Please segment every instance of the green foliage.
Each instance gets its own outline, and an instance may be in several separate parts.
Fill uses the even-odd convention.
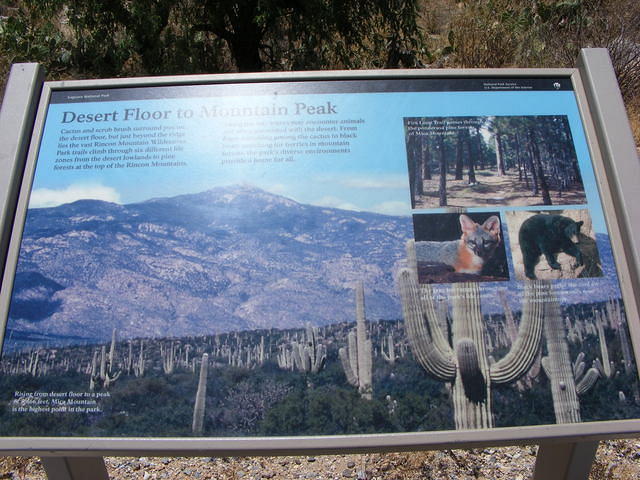
[[[394,431],[394,427],[389,418],[385,405],[378,400],[371,401],[362,399],[358,393],[351,388],[325,386],[317,389],[298,389],[269,411],[261,427],[261,432],[266,435],[311,435],[372,433]]]
[[[0,73],[4,76],[12,63],[27,62],[38,62],[43,64],[49,72],[55,74],[65,70],[70,65],[71,59],[70,44],[60,30],[48,19],[49,11],[47,7],[49,2],[42,2],[41,7],[32,9],[26,7],[17,10],[15,15],[0,18],[0,65]]]
[[[19,10],[0,23],[0,45],[7,54],[7,64],[18,61],[36,61],[44,64],[53,75],[111,76],[202,72],[307,69],[418,66],[426,53],[417,24],[417,0],[385,2],[378,0],[311,0],[307,2],[293,2],[289,0],[249,1],[209,0],[204,2],[159,0],[21,0]]]
[[[574,66],[580,47],[608,47],[625,99],[632,100],[640,86],[640,71],[636,46],[640,40],[640,4],[635,0],[482,0],[461,2],[439,2],[437,12],[432,3],[415,0],[310,0],[302,3],[289,0],[208,0],[201,2],[193,0],[15,0],[0,8],[0,64],[0,76],[5,77],[12,62],[37,62],[44,64],[51,78],[124,76],[235,71],[419,67],[425,64],[456,67],[551,67]]]
[[[637,87],[640,77],[637,61],[637,53],[631,53],[640,36],[640,9],[636,0],[617,0],[613,1],[595,0],[481,0],[464,2],[464,6],[452,21],[450,41],[454,52],[453,65],[470,67],[574,67],[580,49],[586,47],[608,47],[612,54],[614,66],[619,75],[623,74]],[[623,92],[632,93],[624,81]]]
[[[160,376],[145,378],[128,377],[119,384],[115,385],[111,392],[111,401],[103,407],[105,412],[95,426],[94,436],[100,434],[117,436],[125,435],[174,436],[189,436],[192,417],[193,399],[197,382],[191,375],[181,374],[171,376]]]

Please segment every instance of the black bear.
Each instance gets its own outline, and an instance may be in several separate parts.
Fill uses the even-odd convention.
[[[558,253],[563,252],[576,258],[576,266],[583,265],[582,252],[577,248],[578,237],[583,221],[577,222],[570,218],[561,215],[545,214],[537,214],[524,221],[519,231],[519,242],[522,253],[526,278],[532,279],[536,278],[534,270],[539,260],[540,255],[544,255],[551,269],[561,269],[560,265],[555,258]]]

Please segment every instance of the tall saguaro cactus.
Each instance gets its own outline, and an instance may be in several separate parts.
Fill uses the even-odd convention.
[[[206,387],[208,371],[208,354],[204,352],[201,363],[198,387],[195,400],[193,417],[192,432],[199,435],[203,433],[204,419],[206,396]]]
[[[416,359],[432,377],[451,384],[456,429],[477,429],[494,427],[491,409],[491,385],[513,382],[526,373],[531,366],[539,349],[542,332],[544,289],[539,288],[540,281],[527,281],[524,294],[525,298],[519,330],[509,352],[500,360],[490,365],[486,349],[486,331],[481,310],[479,285],[473,282],[453,284],[451,291],[452,307],[452,338],[450,344],[439,326],[437,310],[430,285],[419,285],[414,241],[410,241],[407,246],[408,262],[409,267],[399,271],[397,277],[402,303],[407,335]]]
[[[339,349],[339,356],[348,382],[352,385],[358,388],[362,398],[371,400],[373,391],[372,382],[372,340],[367,338],[364,299],[364,288],[361,282],[356,287],[356,331],[349,332],[348,337],[348,347],[343,347]]]
[[[560,309],[560,305],[549,283],[541,283],[545,287],[545,318],[544,333],[548,351],[548,355],[542,359],[542,364],[545,371],[550,380],[556,423],[576,423],[581,421],[578,394],[566,337],[566,333]]]
[[[625,373],[632,373],[634,363],[633,359],[633,355],[631,351],[631,345],[625,324],[624,315],[621,308],[620,301],[612,298],[606,303],[606,314],[611,324],[618,332],[623,358]]]

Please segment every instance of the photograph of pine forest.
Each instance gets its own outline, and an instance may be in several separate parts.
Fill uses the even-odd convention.
[[[568,119],[563,115],[548,116],[498,116],[405,118],[405,132],[412,205],[415,209],[444,207],[564,205],[585,203],[585,195]]]

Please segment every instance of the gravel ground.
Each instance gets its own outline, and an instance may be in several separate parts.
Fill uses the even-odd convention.
[[[106,463],[111,480],[197,479],[234,480],[260,480],[265,479],[282,480],[299,479],[322,480],[354,479],[361,480],[429,480],[433,479],[464,480],[526,480],[532,476],[537,446],[490,448],[466,451],[456,450],[425,452],[305,457],[196,458],[140,457],[106,457]],[[640,480],[640,438],[636,439],[601,442],[590,476],[590,480]],[[38,457],[5,457],[0,459],[0,479],[25,480],[45,480],[46,476]]]

